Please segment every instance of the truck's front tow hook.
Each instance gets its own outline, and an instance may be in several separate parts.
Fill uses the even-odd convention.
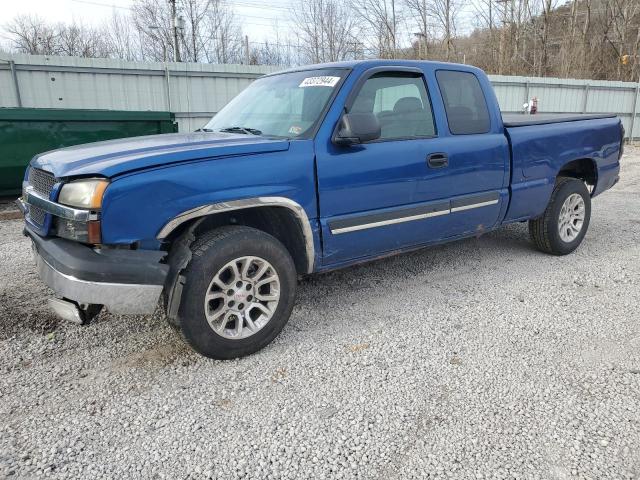
[[[55,298],[50,298],[48,301],[51,308],[59,317],[65,320],[81,325],[84,323],[84,318],[77,304],[68,300]]]
[[[75,302],[66,299],[50,298],[48,301],[51,308],[59,317],[63,319],[79,325],[87,323],[101,311],[103,305],[79,305]]]

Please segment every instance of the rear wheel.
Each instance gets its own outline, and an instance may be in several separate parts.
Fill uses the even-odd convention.
[[[566,177],[560,177],[557,181],[546,209],[542,216],[529,222],[530,237],[537,248],[543,252],[558,255],[565,255],[575,250],[581,243],[586,233],[590,221],[591,203],[589,192],[584,182],[578,179]]]
[[[184,273],[186,280],[178,312],[180,328],[187,341],[200,353],[211,358],[226,359],[244,356],[256,352],[272,341],[286,324],[293,308],[297,278],[293,260],[284,246],[274,237],[259,230],[242,226],[230,226],[213,230],[198,238],[192,246],[193,256]]]

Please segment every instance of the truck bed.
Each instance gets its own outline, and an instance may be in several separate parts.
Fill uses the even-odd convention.
[[[518,127],[549,124],[578,121],[616,117],[616,114],[610,113],[605,113],[603,114],[536,114],[532,115],[524,114],[502,114],[504,127]]]
[[[544,212],[554,187],[555,180],[563,166],[580,159],[587,159],[593,167],[594,187],[592,197],[611,187],[616,182],[619,166],[619,156],[622,131],[619,118],[609,114],[564,115],[534,114],[505,116],[505,131],[511,147],[512,163],[511,189],[512,195],[510,206],[506,217],[506,221],[536,218]]]

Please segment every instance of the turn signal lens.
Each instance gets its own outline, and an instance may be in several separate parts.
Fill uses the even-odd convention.
[[[86,222],[80,222],[57,217],[53,217],[52,228],[52,233],[59,237],[88,244],[101,244],[101,224],[99,220],[94,220]]]
[[[101,228],[100,221],[88,221],[88,243],[93,244],[101,244]]]

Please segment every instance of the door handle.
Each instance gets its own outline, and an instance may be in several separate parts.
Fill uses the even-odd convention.
[[[429,167],[434,168],[442,168],[448,166],[448,158],[447,154],[443,153],[434,153],[427,156],[427,162]]]

